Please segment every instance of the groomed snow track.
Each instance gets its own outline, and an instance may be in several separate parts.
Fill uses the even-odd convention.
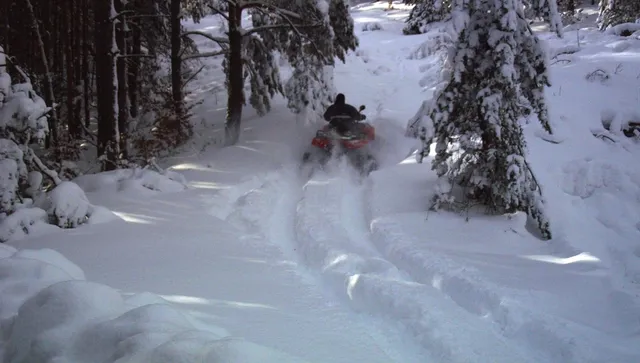
[[[594,352],[580,351],[569,336],[561,337],[562,327],[571,323],[554,321],[552,317],[534,316],[514,302],[505,301],[497,292],[497,288],[488,285],[463,266],[437,254],[426,254],[412,247],[418,242],[391,219],[382,218],[372,221],[371,196],[372,182],[370,178],[362,178],[344,163],[329,163],[329,171],[315,171],[308,180],[295,166],[287,167],[262,177],[258,176],[220,194],[220,205],[235,206],[224,211],[217,207],[212,209],[219,217],[259,234],[281,248],[303,276],[327,287],[329,292],[362,314],[371,316],[385,327],[396,330],[399,340],[411,340],[412,353],[402,352],[393,343],[381,348],[390,359],[399,362],[588,362]]]

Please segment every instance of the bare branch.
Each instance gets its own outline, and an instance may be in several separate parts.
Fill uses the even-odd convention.
[[[228,21],[229,21],[229,17],[225,13],[220,10],[216,8],[211,5],[208,4],[207,6],[215,13],[221,16]]]
[[[183,38],[184,37],[191,35],[199,35],[204,37],[219,44],[225,44],[229,43],[229,42],[228,38],[218,37],[213,36],[207,33],[200,31],[188,31],[182,34]]]
[[[155,56],[143,54],[128,54],[124,55],[117,55],[117,58],[155,58]]]
[[[221,50],[221,51],[192,54],[184,57],[182,59],[186,61],[187,60],[195,59],[199,58],[212,57],[226,54],[228,50]]]
[[[126,10],[122,11],[117,14],[109,19],[109,21],[113,22],[113,21],[118,19],[123,16],[125,16],[128,14],[134,14],[136,13],[132,10]]]
[[[130,20],[142,18],[166,18],[170,17],[168,15],[156,14],[141,14],[137,15],[133,15],[128,17],[127,19]]]
[[[193,80],[205,67],[206,66],[201,66],[200,69],[199,69],[185,81],[184,82],[182,86],[183,90],[187,85],[187,84]]]

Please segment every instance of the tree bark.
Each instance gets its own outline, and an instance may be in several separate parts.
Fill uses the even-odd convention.
[[[182,68],[182,61],[180,53],[182,45],[181,38],[181,20],[180,16],[181,4],[181,0],[171,0],[171,16],[171,70],[172,92],[172,97],[176,119],[172,127],[175,127],[175,131],[180,131],[180,121],[183,115],[183,103],[182,80],[181,70]]]
[[[96,78],[98,122],[98,157],[105,157],[103,164],[103,170],[112,170],[116,168],[117,152],[118,143],[117,126],[115,118],[117,105],[116,103],[116,90],[117,86],[114,71],[114,54],[112,54],[113,40],[113,25],[111,20],[112,0],[95,0],[94,4],[95,20],[95,50]]]
[[[230,2],[229,5],[229,52],[226,60],[227,64],[227,69],[226,80],[228,92],[228,99],[225,132],[225,145],[229,146],[237,143],[240,135],[240,130],[243,107],[245,102],[242,51],[242,35],[240,27],[242,9]]]
[[[116,41],[120,57],[117,57],[117,81],[118,87],[117,91],[118,105],[118,126],[121,156],[126,159],[128,157],[127,138],[127,132],[129,117],[128,87],[127,66],[127,61],[126,57],[127,51],[126,33],[127,27],[127,18],[123,14],[119,19],[116,28]],[[122,0],[114,0],[115,9],[119,14],[126,9]]]
[[[90,44],[89,41],[89,0],[83,0],[82,21],[82,63],[83,85],[83,94],[84,116],[84,123],[86,128],[90,127],[91,116],[90,112],[91,108],[90,93],[91,92],[90,85],[91,79],[89,63]]]
[[[130,116],[134,119],[138,117],[138,100],[139,84],[140,62],[140,58],[130,58],[129,77],[128,84],[130,108]],[[131,54],[142,54],[142,39],[140,27],[140,21],[131,28],[132,34]],[[137,0],[134,4],[134,8],[138,10],[138,3]]]

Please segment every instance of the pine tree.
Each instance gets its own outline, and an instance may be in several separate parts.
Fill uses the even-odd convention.
[[[600,5],[600,10],[599,19],[600,29],[603,30],[609,27],[624,23],[632,23],[636,21],[636,19],[640,19],[640,1],[636,0],[601,0]]]
[[[406,35],[420,34],[426,32],[427,26],[432,23],[436,22],[445,21],[450,18],[451,14],[452,4],[452,0],[405,0],[404,3],[408,5],[414,5],[407,20],[407,24],[402,32]]]
[[[445,206],[468,208],[473,203],[479,203],[496,212],[526,211],[536,221],[544,238],[551,238],[549,223],[544,213],[541,190],[526,160],[526,144],[519,121],[522,117],[535,113],[546,132],[551,132],[544,96],[544,87],[549,85],[546,62],[543,48],[529,26],[516,0],[474,0],[469,3],[469,21],[451,55],[451,77],[448,84],[437,98],[431,116],[435,125],[436,153],[432,166],[439,176],[449,182],[449,187],[434,198],[434,208]]]
[[[349,50],[355,50],[358,45],[358,41],[354,34],[354,24],[344,0],[309,0],[292,3],[285,0],[273,1],[275,7],[286,6],[288,10],[312,19],[318,20],[309,27],[301,24],[299,33],[293,32],[285,27],[287,19],[257,11],[252,12],[254,26],[269,26],[273,27],[284,26],[279,30],[264,34],[263,39],[266,48],[277,50],[283,59],[289,63],[293,70],[292,75],[285,84],[283,94],[288,98],[288,107],[302,119],[313,120],[330,104],[335,94],[335,90],[333,86],[333,68],[336,58],[344,62],[346,54]]]
[[[555,32],[559,37],[563,37],[562,22],[560,13],[558,10],[558,4],[557,0],[521,0],[527,7],[531,17],[539,17],[549,24],[550,31]],[[517,8],[521,8],[520,3]]]

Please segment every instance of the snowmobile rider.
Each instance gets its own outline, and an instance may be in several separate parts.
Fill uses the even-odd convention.
[[[334,103],[324,112],[324,119],[330,123],[330,125],[336,129],[339,134],[344,134],[352,130],[354,125],[357,124],[354,122],[366,119],[366,115],[361,114],[355,107],[349,104],[346,104],[344,94],[340,93],[336,97]]]

